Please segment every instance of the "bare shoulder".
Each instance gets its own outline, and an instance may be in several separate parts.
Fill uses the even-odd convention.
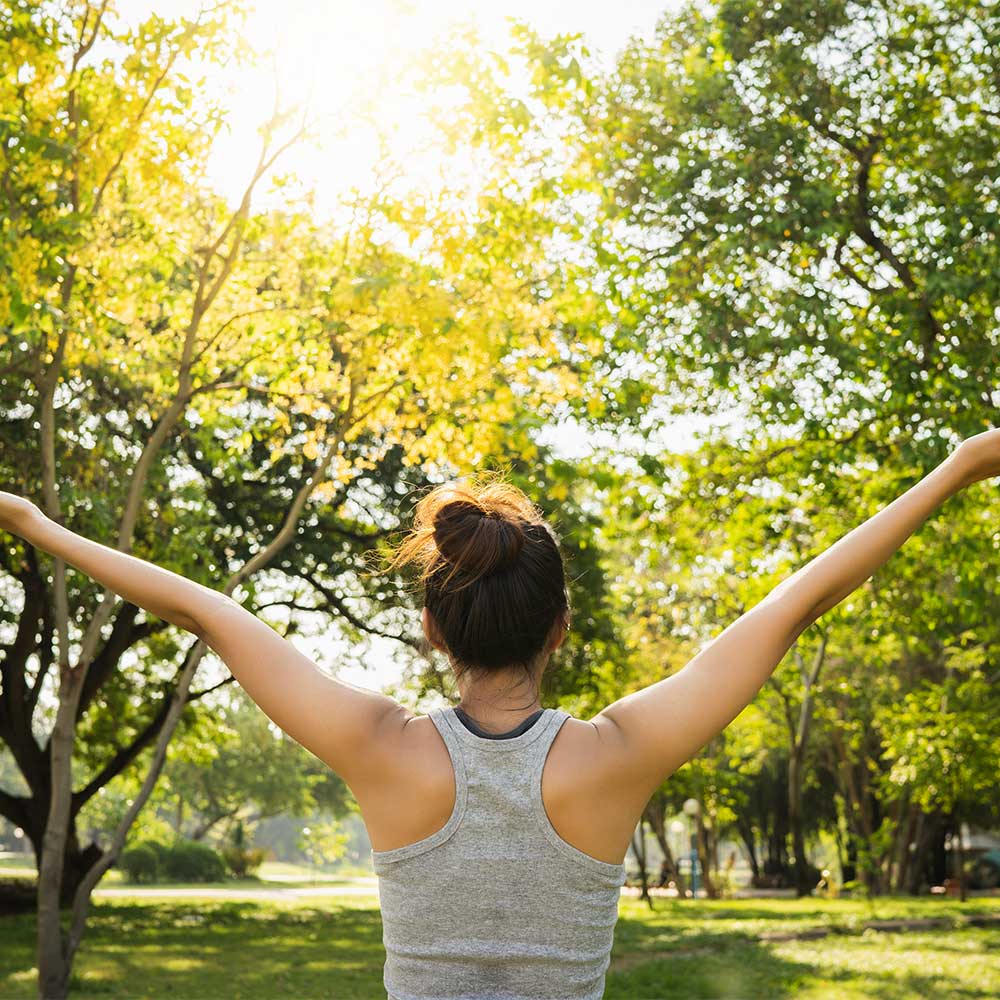
[[[553,743],[545,769],[545,773],[554,794],[559,796],[565,786],[567,794],[580,791],[584,785],[598,792],[614,787],[620,780],[622,767],[625,760],[626,748],[622,733],[610,719],[599,717],[585,721],[571,716],[563,724]]]
[[[400,705],[398,712],[394,712],[383,721],[380,739],[381,751],[384,757],[383,772],[391,772],[404,776],[410,776],[422,770],[430,773],[450,771],[450,755],[442,737],[430,716],[426,714],[416,714]]]
[[[426,754],[436,758],[440,761],[447,762],[451,759],[445,742],[429,714],[415,714],[407,711],[401,721],[397,720],[398,728],[398,750],[404,763],[413,755],[422,756]]]
[[[621,733],[613,723],[606,719],[583,720],[571,716],[562,726],[553,743],[545,766],[543,786],[546,802],[555,803],[586,800],[611,804],[620,809],[629,809],[640,790],[629,787],[626,778],[629,772],[626,766],[628,747]]]
[[[599,716],[586,720],[570,716],[560,728],[555,744],[580,755],[577,760],[599,766],[615,757],[622,749],[621,734],[614,723]]]
[[[424,784],[436,774],[445,775],[450,771],[450,755],[430,716],[415,714],[398,703],[379,719],[363,761],[346,780],[361,805],[384,793],[386,789],[415,781]]]
[[[416,715],[401,706],[398,711],[391,713],[380,726],[377,757],[363,778],[350,787],[360,808],[374,850],[390,850],[422,839],[444,825],[455,804],[455,780],[448,750],[429,715]]]
[[[563,724],[553,743],[543,771],[541,793],[545,810],[556,831],[573,846],[599,860],[611,863],[622,863],[637,821],[649,798],[648,790],[625,779],[626,746],[618,727],[606,717],[584,720],[570,717]]]

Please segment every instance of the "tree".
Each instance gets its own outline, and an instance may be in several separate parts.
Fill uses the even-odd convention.
[[[558,351],[562,333],[535,281],[541,239],[528,221],[493,237],[497,198],[471,198],[459,212],[451,196],[395,201],[381,193],[353,198],[348,228],[314,218],[306,196],[264,214],[253,211],[253,197],[286,147],[308,132],[308,123],[278,107],[263,129],[262,149],[239,203],[230,207],[205,182],[205,158],[225,113],[183,69],[192,51],[209,60],[233,49],[230,9],[213,8],[194,19],[150,17],[134,27],[116,19],[110,4],[77,1],[13,6],[0,15],[0,105],[17,111],[3,115],[0,321],[3,480],[73,529],[184,573],[248,604],[394,635],[391,589],[363,592],[361,554],[392,528],[408,487],[481,463],[526,410],[543,419],[580,380]],[[4,621],[0,734],[27,783],[29,794],[0,793],[0,812],[25,829],[39,858],[39,979],[43,996],[62,997],[85,926],[90,891],[115,858],[159,775],[183,710],[229,681],[225,676],[193,686],[206,649],[18,542],[3,549]],[[153,751],[139,790],[104,849],[78,843],[75,817],[100,788],[138,763],[145,749]],[[360,602],[386,613],[387,626],[355,611]],[[71,927],[61,928],[59,906],[72,903]]]
[[[649,455],[652,484],[669,482],[689,505],[651,508],[665,530],[649,547],[675,537],[696,502],[710,527],[729,515],[736,527],[717,531],[718,543],[690,551],[715,570],[710,585],[727,594],[735,565],[764,582],[774,565],[760,554],[795,563],[831,543],[858,514],[892,500],[903,482],[938,463],[953,444],[987,424],[997,404],[996,299],[1000,270],[994,233],[997,223],[998,13],[964,1],[940,3],[789,5],[779,8],[750,0],[686,5],[662,18],[654,39],[635,39],[608,74],[589,65],[577,39],[529,40],[544,129],[575,138],[574,183],[600,206],[601,264],[623,326],[657,367],[660,413],[704,417],[708,433],[691,463]],[[835,673],[805,671],[798,693],[784,688],[791,721],[789,796],[795,817],[806,749],[798,723],[817,717],[851,830],[851,852],[861,855],[870,887],[885,889],[904,874],[907,838],[925,817],[917,802],[883,794],[885,731],[870,723],[910,685],[945,674],[944,646],[972,620],[984,650],[995,650],[993,573],[980,571],[996,559],[995,542],[983,540],[983,523],[995,523],[995,497],[977,494],[974,503],[935,521],[873,581],[830,621],[830,647],[845,650]],[[745,559],[741,524],[761,526]],[[833,691],[829,712],[815,695]],[[798,858],[804,837],[793,829]]]
[[[591,145],[607,192],[607,211],[628,227],[620,267],[644,290],[637,298],[671,384],[691,388],[684,401],[708,413],[742,387],[755,390],[740,397],[748,419],[745,440],[780,425],[819,447],[864,442],[867,454],[885,458],[897,446],[904,460],[935,461],[955,436],[976,433],[996,404],[996,354],[991,345],[998,277],[995,184],[998,14],[962,0],[869,5],[847,2],[827,3],[819,13],[792,5],[779,9],[751,0],[686,6],[662,19],[655,40],[633,42],[588,113],[597,134]],[[684,330],[685,349],[673,339]]]
[[[176,800],[177,835],[200,841],[224,822],[229,829],[254,827],[260,820],[286,812],[303,816],[321,807],[336,814],[345,814],[350,793],[340,778],[273,725],[242,692],[235,692],[231,702],[203,713],[182,739],[176,739],[162,777],[164,796]]]
[[[886,756],[889,762],[888,781],[895,786],[898,797],[909,796],[927,812],[939,812],[948,817],[955,853],[955,870],[965,899],[964,859],[962,851],[962,823],[982,813],[995,793],[996,774],[1000,771],[1000,699],[997,694],[996,676],[988,676],[984,651],[973,632],[962,637],[948,651],[948,676],[940,682],[925,682],[905,695],[901,704],[883,712]]]

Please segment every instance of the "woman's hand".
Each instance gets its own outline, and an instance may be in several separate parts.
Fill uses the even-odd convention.
[[[954,453],[955,460],[959,463],[966,475],[967,485],[1000,475],[1000,429],[992,429],[963,440]]]
[[[0,529],[20,534],[24,525],[33,518],[41,515],[40,509],[32,502],[24,498],[11,493],[0,491]]]

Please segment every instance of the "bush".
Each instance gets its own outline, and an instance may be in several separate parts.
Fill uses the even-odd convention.
[[[270,852],[262,849],[252,848],[248,841],[245,825],[242,820],[237,820],[230,832],[230,842],[222,848],[221,853],[231,873],[238,878],[245,878],[255,873],[259,868]]]
[[[124,870],[129,881],[134,883],[155,882],[159,876],[160,862],[157,851],[148,843],[141,843],[122,852],[119,861],[119,867]]]
[[[245,878],[256,873],[266,858],[268,852],[260,848],[249,848],[231,844],[221,849],[222,856],[230,872],[237,878]]]
[[[137,842],[134,846],[138,847],[140,846],[147,847],[153,851],[157,858],[159,868],[162,871],[166,855],[169,850],[167,844],[160,840],[151,837],[147,837]]]
[[[168,880],[180,882],[202,882],[221,881],[225,875],[225,867],[222,857],[213,849],[207,845],[195,841],[179,840],[167,848],[163,860],[163,873]]]

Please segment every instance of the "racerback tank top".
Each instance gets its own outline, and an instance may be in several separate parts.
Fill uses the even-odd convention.
[[[547,708],[530,728],[511,738],[494,739],[478,736],[463,725],[451,707],[428,713],[449,751],[455,778],[456,798],[453,812],[442,828],[420,841],[388,851],[371,851],[378,882],[386,959],[383,979],[389,1000],[594,1000],[602,998],[626,866],[595,859],[562,839],[547,818],[541,796],[541,775],[551,745],[569,713]]]

